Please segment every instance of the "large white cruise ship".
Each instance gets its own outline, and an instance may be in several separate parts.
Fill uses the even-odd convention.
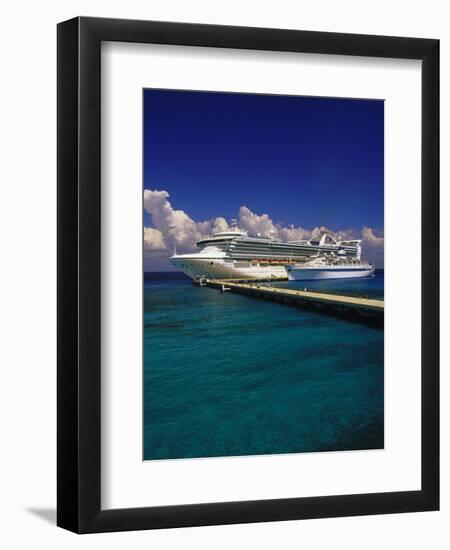
[[[201,251],[189,254],[174,254],[170,259],[171,263],[180,269],[193,279],[203,277],[211,279],[287,279],[288,275],[285,266],[289,264],[298,264],[320,254],[339,254],[339,257],[353,258],[359,260],[361,255],[361,240],[336,241],[329,233],[324,233],[318,239],[291,241],[285,243],[278,239],[255,236],[250,236],[244,231],[235,226],[225,231],[215,233],[212,237],[203,239],[196,243]]]

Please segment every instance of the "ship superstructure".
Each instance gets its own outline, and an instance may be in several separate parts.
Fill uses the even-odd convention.
[[[331,234],[323,233],[317,239],[283,242],[279,239],[259,236],[249,236],[247,232],[240,229],[235,225],[227,230],[215,233],[212,237],[201,239],[196,244],[200,248],[199,252],[188,254],[174,254],[171,258],[171,262],[192,278],[204,277],[214,279],[287,279],[286,265],[303,263],[313,256],[322,255],[335,255],[339,257],[359,260],[361,255],[361,240],[355,240],[337,241]]]

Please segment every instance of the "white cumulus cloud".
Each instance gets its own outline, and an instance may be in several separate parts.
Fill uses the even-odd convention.
[[[384,245],[384,237],[380,237],[376,236],[375,235],[372,228],[368,227],[363,227],[362,232],[362,236],[364,241],[370,245],[374,247],[383,247]]]
[[[162,232],[160,230],[149,227],[144,227],[144,249],[151,251],[162,251],[167,249]]]
[[[256,235],[260,235],[264,237],[277,236],[278,234],[278,229],[267,214],[258,215],[245,206],[241,206],[239,210],[239,226],[250,234]]]
[[[159,243],[163,242],[166,248],[172,250],[175,245],[179,252],[188,252],[194,250],[196,241],[217,231],[222,231],[228,229],[228,224],[224,218],[220,217],[211,220],[196,222],[187,214],[182,210],[178,210],[173,208],[169,200],[169,193],[164,190],[150,190],[146,189],[144,192],[144,208],[151,215],[154,228],[161,234],[162,238]]]

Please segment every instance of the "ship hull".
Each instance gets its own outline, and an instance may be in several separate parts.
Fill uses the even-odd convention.
[[[332,269],[316,268],[318,269],[310,268],[297,268],[293,267],[287,269],[288,276],[289,280],[294,281],[300,280],[304,281],[311,280],[345,279],[361,278],[373,275],[375,270],[374,268],[362,268],[350,269],[346,268],[338,269],[334,268]]]
[[[207,258],[171,257],[171,263],[177,267],[194,280],[199,277],[204,277],[210,279],[228,279],[265,280],[269,279],[276,280],[287,280],[287,273],[284,265],[262,265],[248,261],[237,261],[225,259]]]

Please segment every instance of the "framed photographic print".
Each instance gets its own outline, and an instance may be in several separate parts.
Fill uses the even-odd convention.
[[[158,22],[81,18],[58,24],[58,525],[79,533],[435,510],[439,507],[439,307],[439,44],[438,40]]]

